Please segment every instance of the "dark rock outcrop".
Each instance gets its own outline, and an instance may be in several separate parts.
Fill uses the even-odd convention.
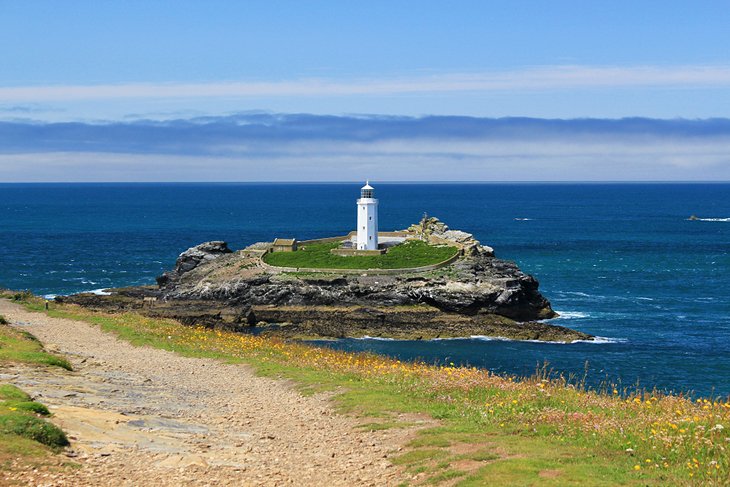
[[[228,247],[227,243],[222,241],[209,241],[191,248],[180,254],[176,262],[175,270],[164,273],[156,278],[158,285],[162,287],[177,279],[185,273],[191,271],[203,263],[211,261],[221,256],[232,252]]]

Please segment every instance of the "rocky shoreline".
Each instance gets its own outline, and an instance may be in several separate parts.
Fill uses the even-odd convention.
[[[285,272],[264,264],[261,259],[267,243],[257,243],[235,253],[223,242],[208,242],[182,252],[174,269],[158,277],[158,287],[140,287],[109,290],[111,295],[79,294],[58,299],[91,308],[109,311],[134,310],[150,316],[175,318],[185,323],[243,331],[254,329],[265,333],[301,338],[383,337],[405,339],[427,339],[481,335],[513,339],[567,342],[593,339],[588,334],[538,321],[558,316],[538,290],[539,283],[535,278],[522,272],[514,263],[496,258],[491,248],[483,246],[468,233],[452,230],[433,217],[405,230],[416,237],[440,244],[452,244],[460,249],[460,258],[448,266],[426,272],[408,272],[385,275],[366,269],[359,274],[330,272]]]

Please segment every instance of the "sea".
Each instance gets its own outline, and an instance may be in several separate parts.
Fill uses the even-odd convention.
[[[494,248],[498,258],[512,260],[539,280],[541,290],[561,316],[549,321],[601,337],[597,341],[566,344],[525,342],[483,337],[422,341],[348,339],[316,343],[350,351],[366,351],[409,360],[480,367],[502,374],[524,376],[542,368],[597,388],[604,385],[706,396],[730,396],[730,183],[617,184],[509,183],[375,183],[381,230],[404,229],[426,214],[437,217],[453,228],[473,233],[479,241]],[[226,240],[233,249],[278,237],[313,238],[344,234],[354,227],[360,183],[300,183],[120,184],[0,184],[0,287],[28,290],[49,297],[112,287],[154,284],[154,277],[173,266],[178,253],[206,240]]]

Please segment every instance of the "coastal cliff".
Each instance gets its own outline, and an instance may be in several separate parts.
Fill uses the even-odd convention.
[[[570,341],[591,339],[591,335],[535,321],[557,316],[546,299],[539,293],[537,280],[521,271],[514,263],[496,258],[491,248],[483,246],[468,233],[451,230],[436,219],[431,218],[409,228],[405,233],[444,245],[453,244],[459,253],[458,258],[445,265],[417,271],[405,269],[385,273],[377,269],[366,269],[353,271],[280,269],[266,264],[263,259],[268,243],[258,243],[236,252],[231,251],[224,242],[207,242],[181,253],[174,269],[157,278],[159,288],[129,288],[113,290],[111,296],[77,295],[64,299],[90,307],[109,309],[136,309],[150,315],[173,317],[186,323],[225,327],[238,330],[254,326],[265,332],[295,337],[357,337],[368,336],[423,339],[440,337],[497,336],[515,339]]]

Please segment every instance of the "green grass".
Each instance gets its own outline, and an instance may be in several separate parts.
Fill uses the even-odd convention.
[[[0,459],[15,451],[22,451],[28,447],[27,440],[33,441],[54,449],[69,445],[68,439],[61,429],[42,418],[51,414],[45,405],[32,401],[29,395],[20,389],[10,384],[0,384],[0,436],[4,439],[0,448]],[[43,449],[29,448],[31,452],[38,453]]]
[[[71,370],[71,366],[69,362],[63,358],[44,351],[41,343],[33,336],[29,333],[24,331],[15,329],[6,324],[0,324],[0,363],[5,362],[14,362],[55,366],[63,368],[67,370]]]
[[[26,393],[17,387],[10,384],[0,384],[0,401],[30,401],[31,397]]]
[[[0,471],[10,469],[19,462],[37,468],[48,466],[55,469],[58,465],[52,454],[70,443],[62,430],[43,418],[50,416],[50,412],[46,406],[33,400],[29,395],[14,385],[4,383],[0,385]],[[30,333],[10,327],[7,319],[0,315],[0,366],[11,363],[24,363],[45,366],[56,366],[71,370],[70,364],[64,359],[44,351],[41,343]],[[29,293],[4,293],[6,298],[28,303],[28,299],[36,300]]]
[[[32,440],[47,446],[55,448],[60,448],[69,444],[68,439],[61,429],[53,424],[26,411],[14,411],[10,405],[5,411],[0,406],[0,433],[5,435],[16,436]]]
[[[9,401],[5,403],[7,407],[17,411],[27,412],[35,414],[39,416],[50,416],[51,414],[47,407],[43,404],[33,401],[23,401],[17,402]]]
[[[437,474],[433,476],[428,479],[427,483],[432,485],[436,485],[440,483],[462,477],[466,475],[466,472],[461,471],[452,469]]]
[[[264,261],[272,266],[303,268],[350,269],[395,269],[419,267],[438,263],[453,257],[458,251],[457,247],[443,246],[433,246],[421,241],[411,240],[388,250],[387,254],[372,256],[342,256],[333,254],[329,251],[335,248],[340,244],[336,243],[306,245],[303,249],[292,252],[281,252],[269,253],[264,256]]]
[[[50,454],[69,444],[67,437],[61,429],[43,418],[51,415],[49,409],[41,403],[33,401],[29,395],[14,385],[4,383],[0,385],[0,470],[11,468],[14,463],[18,461],[35,466],[42,466]],[[0,326],[0,365],[19,362],[31,364],[57,366],[70,370],[70,364],[61,358],[43,351],[42,344],[30,333],[11,328],[3,317]]]
[[[475,369],[404,363],[378,356],[351,354],[264,338],[184,326],[171,320],[153,319],[129,313],[110,315],[91,312],[77,307],[52,304],[49,315],[90,321],[138,345],[148,345],[196,357],[212,357],[251,364],[260,375],[294,380],[305,394],[335,390],[335,403],[339,410],[363,418],[363,429],[383,429],[432,417],[402,451],[389,456],[392,462],[418,478],[413,484],[484,485],[645,485],[728,484],[730,403],[714,400],[695,403],[684,398],[643,393],[627,396],[587,391],[539,376],[518,381]],[[29,301],[25,306],[43,312],[41,302]],[[713,428],[720,423],[726,428]]]

